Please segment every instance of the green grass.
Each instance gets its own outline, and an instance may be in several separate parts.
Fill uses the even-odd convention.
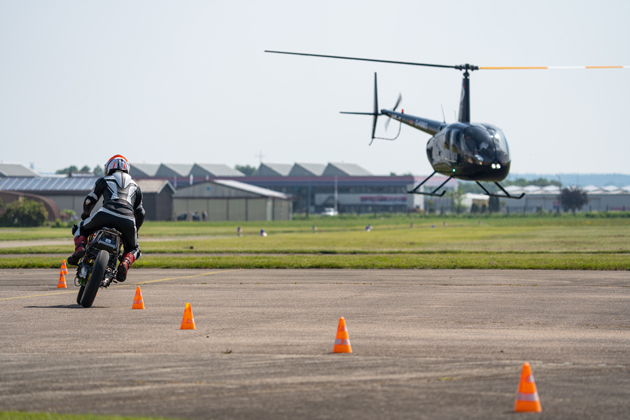
[[[445,228],[441,226],[434,228],[417,226],[412,229],[408,227],[398,227],[386,228],[376,225],[370,233],[360,230],[339,232],[333,231],[294,233],[276,233],[270,230],[268,238],[253,236],[222,238],[210,240],[197,240],[193,239],[165,242],[141,242],[142,252],[151,253],[225,252],[232,253],[246,252],[251,253],[374,253],[440,251],[583,252],[597,252],[622,253],[630,251],[630,226],[584,226],[580,227],[552,226],[466,226],[450,225]]]
[[[61,228],[39,227],[37,228],[0,228],[0,240],[3,241],[28,240],[53,239],[65,239],[72,235],[70,228]]]
[[[588,226],[630,226],[630,217],[591,217],[585,214],[575,216],[564,214],[557,216],[546,215],[542,216],[534,215],[487,215],[445,216],[406,214],[380,214],[374,215],[327,217],[313,216],[307,219],[300,218],[292,221],[262,222],[145,222],[140,231],[140,237],[151,238],[183,236],[233,237],[237,226],[241,226],[246,235],[255,235],[263,228],[276,234],[310,232],[312,225],[316,225],[319,231],[340,232],[361,230],[368,224],[381,230],[406,227],[412,222],[419,227],[429,227],[434,223],[438,228],[445,222],[450,226],[465,227],[474,227],[480,220],[482,225],[494,227],[538,227],[555,226],[559,227]],[[0,241],[51,239],[62,239],[71,237],[70,228],[39,227],[41,228],[0,228]]]
[[[0,420],[159,420],[163,418],[145,417],[111,416],[86,414],[82,415],[61,414],[53,413],[44,413],[8,411],[4,411],[0,413]]]
[[[626,255],[610,254],[527,254],[485,253],[456,253],[432,254],[411,254],[387,255],[379,254],[357,255],[284,255],[262,256],[257,255],[247,256],[182,256],[178,257],[144,256],[134,264],[134,268],[197,268],[210,269],[285,268],[307,269],[320,268],[347,269],[542,269],[565,270],[630,270],[630,260]],[[0,258],[0,268],[60,268],[60,259],[56,257],[16,257]],[[73,276],[72,267],[70,276]]]
[[[540,225],[529,223],[506,225],[467,223],[457,220],[448,220],[446,228],[441,223],[432,228],[431,224],[415,223],[412,229],[409,224],[397,225],[373,224],[372,232],[365,232],[363,228],[340,227],[336,229],[318,228],[318,233],[314,234],[311,229],[292,227],[291,232],[284,229],[266,228],[270,236],[262,238],[246,230],[244,237],[236,237],[235,232],[228,236],[196,237],[167,241],[147,241],[147,236],[140,237],[140,246],[144,254],[161,253],[286,253],[290,254],[313,253],[408,253],[433,251],[536,252],[564,253],[569,252],[592,253],[630,253],[630,223],[610,224],[610,220],[601,220],[608,223],[588,224],[588,220],[569,224],[546,224]],[[73,247],[70,242],[68,245],[37,246],[9,248],[0,248],[0,254],[72,253]]]
[[[533,215],[462,217],[451,217],[404,215],[321,218],[276,222],[209,222],[148,222],[141,228],[140,245],[145,256],[138,263],[138,267],[259,268],[315,268],[320,267],[343,268],[484,268],[625,269],[630,249],[630,217],[590,217],[586,215],[537,216]],[[19,257],[24,254],[70,254],[73,249],[71,242],[67,245],[7,247],[10,241],[3,243],[0,253],[13,256],[0,258],[0,267],[57,267],[60,258]],[[67,229],[38,228],[34,229],[0,229],[0,237],[5,238],[8,231],[14,238],[46,238],[49,233],[65,232],[63,237],[71,239]],[[244,236],[236,237],[236,225],[243,227]],[[257,235],[262,226],[270,236],[263,238]],[[369,223],[374,229],[366,233],[364,228]],[[189,254],[178,256],[164,256],[158,254]],[[312,232],[313,223],[318,227],[317,233]]]

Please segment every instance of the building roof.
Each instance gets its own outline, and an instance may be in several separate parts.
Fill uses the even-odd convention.
[[[0,177],[36,177],[40,175],[20,163],[0,163]]]
[[[5,178],[0,183],[0,190],[7,191],[34,192],[74,192],[87,193],[91,191],[98,177],[66,177],[49,177],[27,178]],[[175,190],[170,182],[166,180],[152,180],[141,179],[136,181],[143,193],[160,193],[166,187],[171,189],[175,194]]]
[[[217,163],[132,163],[130,173],[132,177],[145,178],[186,178],[190,176],[220,178],[227,177],[231,178],[245,176],[243,173],[225,164]],[[326,164],[298,162],[294,164],[276,163],[261,163],[253,176],[260,177],[346,177],[350,176],[357,177],[361,176],[368,177],[374,175],[357,164],[349,163],[330,163]]]
[[[560,193],[560,187],[555,185],[550,185],[542,188],[543,191],[547,193],[556,193],[556,194]]]
[[[586,193],[590,193],[595,192],[600,190],[600,187],[595,186],[591,185],[585,187],[582,189],[588,192]]]
[[[5,178],[0,183],[0,190],[13,191],[38,191],[42,192],[47,191],[76,191],[89,192],[93,187],[98,177],[65,177],[49,177],[27,178]]]
[[[326,167],[321,176],[372,176],[373,174],[356,164],[350,163],[334,163],[330,162]]]
[[[312,187],[333,186],[336,181],[339,187],[350,186],[403,186],[409,189],[414,187],[427,178],[427,176],[418,176],[406,175],[401,176],[337,177],[332,176],[294,177],[246,177],[242,181],[247,183],[264,187]],[[441,175],[435,175],[428,180],[424,185],[425,188],[436,187],[447,181],[448,177]],[[454,188],[458,183],[458,179],[452,178],[444,186],[448,188]]]
[[[545,187],[541,187],[533,185],[522,187],[513,185],[505,188],[511,195],[516,195],[524,192],[529,195],[556,195],[560,194],[561,187],[550,185]],[[626,194],[630,193],[630,186],[621,188],[615,186],[599,187],[590,185],[581,189],[589,195],[603,195]]]
[[[489,199],[489,196],[485,194],[471,193],[466,193],[465,195],[464,193],[464,198],[468,199],[477,200],[485,200]]]
[[[143,194],[146,193],[153,193],[160,194],[164,188],[168,188],[172,191],[172,195],[176,193],[176,191],[172,184],[168,180],[152,179],[138,179],[140,180],[135,180]]]
[[[603,190],[609,193],[614,193],[619,192],[620,188],[616,186],[610,185],[612,186],[609,186],[603,187]]]
[[[187,177],[189,174],[194,164],[169,163],[161,163],[157,171],[156,172],[155,176],[160,177]]]
[[[288,195],[265,188],[256,186],[238,181],[234,180],[225,180],[215,179],[179,188],[177,191],[176,199],[219,197],[226,197],[237,198],[241,197],[248,198],[256,198],[260,197],[285,199],[286,200],[290,198]]]
[[[223,177],[230,177],[243,176],[245,175],[241,172],[224,164],[210,163],[195,163],[190,171],[193,176],[200,176]]]
[[[528,193],[529,194],[542,191],[541,190],[541,187],[534,185],[529,185],[522,188],[524,192]]]
[[[505,187],[505,190],[509,192],[512,196],[513,195],[523,192],[523,188],[515,185],[511,185],[513,186],[509,186]]]
[[[274,176],[278,177],[281,176],[288,176],[291,170],[293,165],[289,164],[277,163],[261,163],[254,176],[273,177]]]
[[[326,164],[312,163],[298,163],[300,162],[294,164],[288,176],[292,177],[313,176],[321,176],[326,168]]]
[[[131,170],[130,171],[130,175],[133,177],[154,177],[160,165],[156,163],[130,163]]]
[[[248,184],[239,181],[231,180],[215,180],[211,182],[228,187],[251,193],[263,196],[283,199],[287,199],[290,197],[288,195],[274,191],[269,189]]]

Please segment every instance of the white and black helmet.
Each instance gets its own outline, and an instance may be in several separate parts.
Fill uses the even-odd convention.
[[[130,170],[130,164],[124,156],[120,155],[116,155],[111,158],[108,161],[105,165],[104,171],[106,175],[111,175],[114,171],[119,170],[129,174]]]

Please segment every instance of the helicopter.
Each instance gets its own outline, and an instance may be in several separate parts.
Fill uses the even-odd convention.
[[[432,174],[407,193],[441,197],[447,192],[437,193],[451,178],[476,182],[488,196],[501,198],[522,199],[525,193],[515,196],[511,195],[499,182],[504,180],[508,176],[511,164],[510,152],[505,135],[499,127],[489,124],[471,122],[470,95],[470,73],[479,70],[514,70],[567,69],[583,68],[587,69],[626,68],[630,66],[536,67],[482,67],[470,64],[454,65],[446,65],[326,55],[267,50],[264,52],[271,53],[362,61],[418,66],[455,69],[463,72],[458,121],[452,124],[415,116],[396,111],[402,99],[400,95],[394,107],[390,110],[378,108],[377,77],[376,72],[374,78],[374,105],[373,112],[340,112],[343,114],[368,115],[373,117],[371,146],[374,139],[395,140],[382,138],[375,136],[378,116],[385,116],[431,135],[426,147],[427,157],[434,170]],[[445,181],[431,192],[422,191],[421,187],[437,173],[448,177]],[[479,182],[493,182],[504,194],[492,193]]]

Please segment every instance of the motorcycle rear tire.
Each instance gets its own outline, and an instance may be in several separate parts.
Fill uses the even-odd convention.
[[[85,288],[80,304],[85,308],[91,307],[93,303],[104,276],[109,259],[109,255],[107,251],[101,250],[96,257],[92,271]]]

